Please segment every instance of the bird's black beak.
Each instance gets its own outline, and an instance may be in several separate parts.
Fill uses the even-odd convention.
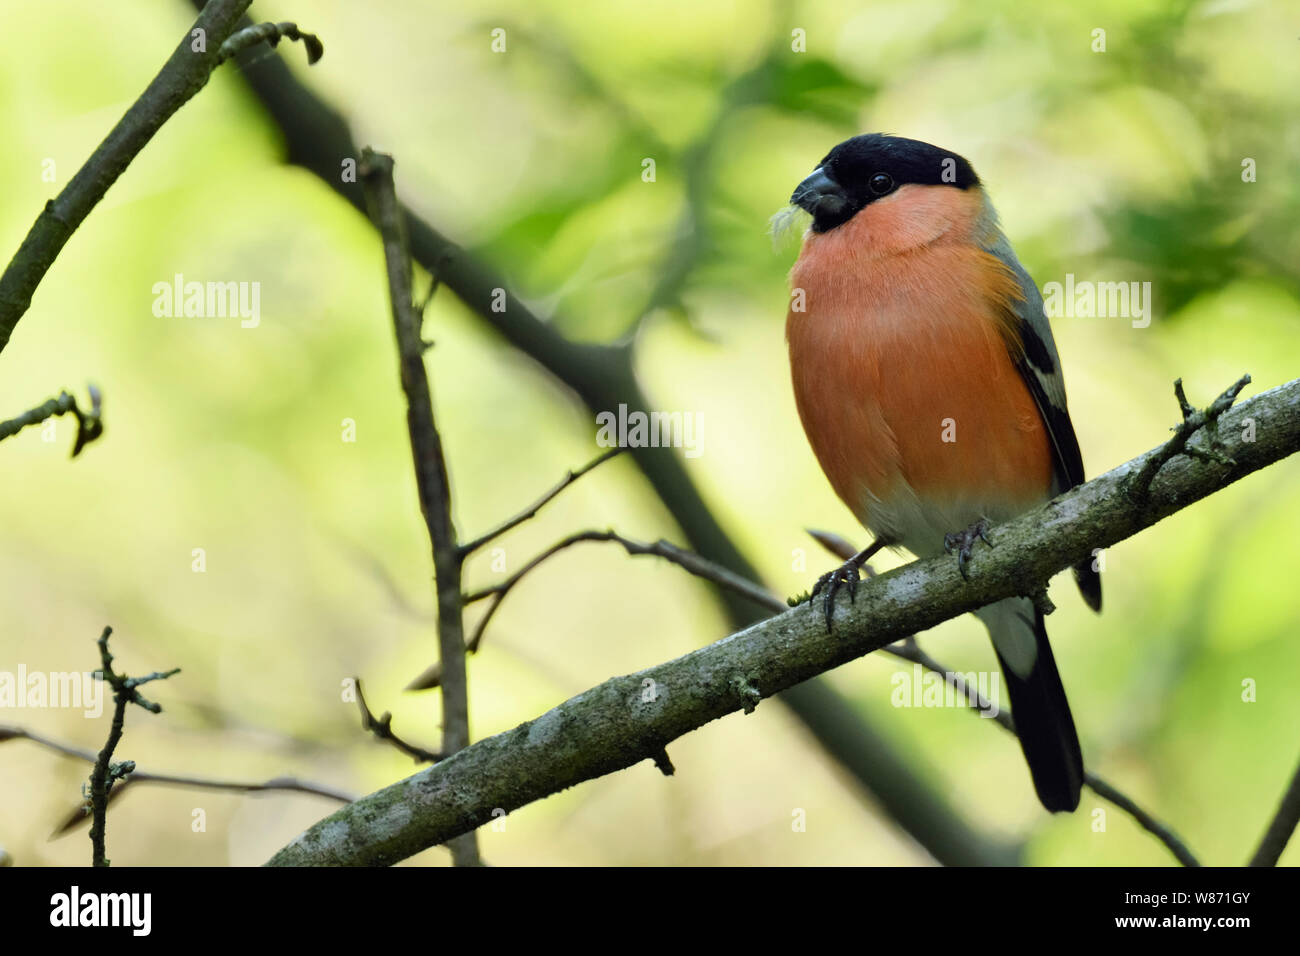
[[[790,202],[801,207],[817,218],[834,218],[843,211],[848,204],[848,198],[842,187],[822,167],[818,167],[814,172],[802,181],[792,195]]]

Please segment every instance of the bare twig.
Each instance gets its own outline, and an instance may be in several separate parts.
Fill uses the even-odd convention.
[[[460,546],[461,556],[467,556],[479,548],[535,516],[542,508],[577,480],[600,465],[625,451],[625,448],[619,447],[608,450],[581,468],[567,472],[561,481],[525,510],[475,539]]]
[[[33,295],[65,244],[117,179],[169,118],[204,86],[221,61],[220,47],[249,6],[252,0],[207,0],[194,23],[153,80],[54,200],[48,201],[0,278],[0,352],[7,344],[15,326],[28,309]]]
[[[108,740],[96,759],[90,779],[89,800],[93,821],[90,832],[94,867],[108,867],[109,862],[105,854],[106,814],[109,797],[114,784],[132,773],[136,767],[134,761],[112,762],[112,756],[123,734],[125,714],[128,704],[135,704],[154,714],[161,713],[162,706],[143,697],[136,689],[143,684],[168,678],[179,672],[179,668],[132,678],[117,674],[112,668],[113,657],[107,648],[112,629],[106,626],[97,642],[101,658],[101,670],[96,672],[96,678],[105,681],[113,689],[114,709]]]
[[[72,413],[78,422],[78,431],[71,454],[75,459],[86,446],[103,434],[102,409],[102,394],[93,384],[87,387],[91,402],[90,411],[83,411],[78,405],[75,398],[64,390],[59,395],[13,419],[0,422],[0,440],[10,437],[25,427],[38,424],[52,417]]]
[[[630,555],[652,555],[664,558],[700,577],[722,585],[733,592],[745,595],[756,604],[768,605],[768,594],[764,589],[718,565],[661,539],[652,543],[640,542],[623,536],[611,530],[603,531],[590,530],[571,534],[536,556],[502,582],[465,595],[463,600],[466,605],[487,599],[491,601],[486,612],[476,625],[467,647],[472,653],[477,651],[487,625],[508,593],[527,575],[555,555],[582,542],[613,542],[619,544]]]
[[[108,804],[117,800],[123,792],[138,784],[157,784],[172,787],[247,793],[277,791],[302,793],[321,797],[345,804],[354,800],[357,796],[321,784],[289,776],[280,776],[261,783],[256,783],[143,771],[137,768],[110,790]],[[97,753],[70,746],[17,725],[0,725],[0,741],[23,739],[60,754],[91,763],[97,762]],[[57,837],[89,821],[84,804],[80,804],[50,836]]]
[[[1283,797],[1278,809],[1249,864],[1253,867],[1275,866],[1279,860],[1300,820],[1300,766],[1298,766]]]
[[[1168,461],[1180,454],[1228,465],[1234,464],[1231,459],[1221,454],[1217,428],[1219,418],[1232,406],[1241,390],[1252,380],[1248,373],[1222,393],[1209,407],[1202,411],[1191,406],[1186,399],[1181,378],[1175,381],[1175,393],[1184,420],[1172,430],[1176,433],[1157,453],[1149,457],[1139,472],[1133,476],[1128,491],[1137,500],[1145,498],[1156,475]],[[1208,439],[1205,448],[1187,445],[1192,436],[1203,428]]]
[[[1168,826],[1143,809],[1130,798],[1093,773],[1085,771],[1084,783],[1099,796],[1109,801],[1132,816],[1136,822],[1162,842],[1182,865],[1189,867],[1201,867],[1200,862],[1177,834]]]
[[[241,52],[263,41],[268,41],[272,47],[277,46],[281,38],[302,42],[306,50],[309,64],[315,64],[324,54],[323,44],[316,35],[300,30],[296,24],[291,22],[265,22],[238,30],[222,43],[220,50],[220,59],[222,63]]]
[[[675,773],[675,768],[665,748],[652,757],[654,763],[664,776],[673,776]]]
[[[807,532],[813,539],[834,556],[846,561],[856,556],[860,552],[852,543],[845,538],[837,534],[823,530],[808,528]]]
[[[542,508],[577,480],[600,465],[626,450],[622,448],[614,448],[603,453],[577,470],[570,470],[560,482],[525,510],[472,541],[458,547],[462,561],[474,551],[535,516]],[[394,598],[394,602],[406,613],[420,616],[404,597],[381,563],[359,549],[354,548],[359,558],[363,560]],[[435,661],[403,689],[413,691],[427,690],[441,685],[442,661]],[[467,653],[477,652],[482,630],[482,623],[466,646]],[[477,600],[488,595],[483,593]]]
[[[430,284],[426,294],[417,305],[417,312],[422,317],[425,315],[439,288],[440,283],[436,275],[430,277]],[[426,350],[432,346],[433,342],[425,341],[424,343]]]
[[[408,691],[419,691],[432,689],[441,685],[442,666],[440,661],[435,661],[425,669],[403,688]],[[467,644],[466,652],[473,651]]]
[[[407,423],[421,508],[431,545],[437,592],[439,658],[441,666],[442,754],[451,755],[469,745],[468,702],[461,582],[463,562],[451,516],[450,491],[444,454],[433,411],[431,393],[423,359],[420,319],[412,297],[411,262],[407,244],[405,215],[396,198],[392,157],[364,149],[358,171],[371,205],[371,217],[383,240],[389,291],[398,351],[401,383],[407,401]],[[455,865],[479,865],[480,861],[475,835],[468,832],[449,843]]]
[[[442,759],[442,755],[424,749],[408,743],[394,733],[391,729],[392,714],[386,711],[379,717],[375,717],[365,700],[360,678],[355,676],[353,680],[356,691],[358,705],[362,718],[362,728],[381,740],[386,741],[403,753],[411,757],[418,763],[431,763]]]

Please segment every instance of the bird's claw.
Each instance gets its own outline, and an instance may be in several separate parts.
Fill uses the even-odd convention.
[[[945,552],[949,554],[957,553],[959,571],[964,580],[969,580],[967,565],[971,557],[974,546],[977,540],[983,540],[989,547],[993,546],[986,534],[989,525],[986,519],[980,519],[965,530],[945,535],[944,544]]]
[[[837,568],[822,575],[815,584],[809,598],[810,605],[821,592],[825,590],[824,605],[824,613],[828,633],[833,630],[833,616],[835,596],[842,587],[848,585],[851,604],[854,600],[860,579],[860,562],[856,556]]]

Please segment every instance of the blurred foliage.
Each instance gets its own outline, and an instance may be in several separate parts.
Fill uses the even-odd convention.
[[[831,145],[857,132],[879,129],[938,143],[971,159],[1039,284],[1065,278],[1153,282],[1157,313],[1150,329],[1107,318],[1055,322],[1085,460],[1095,474],[1157,444],[1177,417],[1170,384],[1179,375],[1200,403],[1249,370],[1259,391],[1300,374],[1299,77],[1294,10],[1249,0],[962,4],[946,2],[434,2],[257,1],[258,18],[294,20],[323,37],[327,56],[308,72],[291,50],[291,66],[350,118],[360,138],[396,155],[399,187],[419,213],[493,263],[566,334],[599,342],[636,334],[639,372],[659,406],[701,416],[704,453],[687,467],[776,592],[801,592],[828,562],[802,531],[811,525],[863,538],[816,468],[793,410],[781,336],[792,247],[773,252],[766,221]],[[162,130],[67,247],[0,360],[0,418],[92,378],[104,391],[107,435],[70,465],[68,431],[52,443],[34,428],[0,445],[0,670],[90,670],[94,636],[109,622],[123,668],[183,667],[159,692],[163,717],[129,728],[118,755],[147,769],[255,779],[291,772],[361,793],[411,771],[411,762],[366,738],[339,687],[356,672],[404,738],[436,744],[437,696],[400,693],[434,654],[429,561],[411,478],[378,243],[365,222],[304,173],[283,166],[279,138],[233,75],[222,74]],[[1296,761],[1300,612],[1288,559],[1300,534],[1300,465],[1289,460],[1109,551],[1104,615],[1096,619],[1060,585],[1053,641],[1090,764],[1170,823],[1208,863],[1240,863],[1253,848]],[[648,763],[521,810],[482,841],[493,863],[916,863],[926,858],[854,792],[779,706],[693,733],[670,748],[678,774],[665,780]],[[575,549],[510,595],[470,667],[474,736],[501,732],[593,684],[720,638],[725,626],[705,587],[656,562]],[[66,0],[0,9],[0,116],[9,139],[0,159],[0,254],[11,255],[42,204],[62,186],[156,71],[192,19],[188,3],[108,4]],[[594,424],[567,396],[441,291],[428,312],[429,360],[463,535],[495,525],[594,453]],[[961,712],[891,707],[893,661],[871,658],[830,678],[914,755],[918,770],[989,831],[1028,838],[1035,863],[1168,864],[1169,856],[1120,813],[1088,796],[1072,818],[1043,816],[1013,740]],[[140,787],[109,816],[109,855],[120,864],[256,864],[330,808],[315,798],[231,796]],[[638,538],[681,538],[628,461],[613,461],[468,566],[469,587],[490,583],[572,530],[609,526]],[[45,843],[45,832],[76,802],[87,767],[13,741],[0,746],[1,842],[19,864],[86,862],[81,836]],[[262,324],[153,317],[151,286],[173,277],[261,282]],[[923,646],[958,670],[994,666],[982,628],[962,619],[923,637]],[[74,711],[0,711],[0,718],[94,749],[104,727]],[[807,832],[791,831],[793,809],[808,811]],[[500,27],[508,48],[492,53],[490,30]],[[357,442],[341,441],[343,419],[356,422]]]

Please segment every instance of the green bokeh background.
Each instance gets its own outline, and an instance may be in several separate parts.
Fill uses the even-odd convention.
[[[497,266],[526,300],[571,337],[602,342],[635,333],[640,379],[657,407],[699,415],[702,453],[685,464],[720,519],[776,592],[798,593],[831,562],[803,532],[813,526],[864,539],[819,472],[794,412],[782,339],[791,246],[774,252],[765,222],[831,145],[864,129],[934,141],[971,159],[1037,282],[1076,278],[1153,282],[1156,320],[1143,330],[1120,318],[1053,322],[1088,473],[1100,474],[1158,443],[1176,418],[1172,379],[1202,405],[1246,371],[1255,393],[1300,375],[1300,60],[1296,9],[1270,2],[955,3],[295,2],[256,2],[256,19],[293,19],[325,40],[325,59],[308,70],[300,48],[281,46],[303,78],[350,119],[359,140],[395,154],[400,192],[422,216]],[[105,392],[107,435],[71,463],[72,422],[26,431],[0,445],[0,670],[69,671],[96,667],[94,639],[109,622],[119,663],[132,674],[180,665],[183,673],[153,690],[165,713],[132,712],[119,754],[146,769],[254,781],[290,773],[364,794],[411,772],[412,762],[366,737],[340,687],[354,673],[404,736],[437,744],[438,695],[401,692],[435,654],[428,548],[414,493],[379,244],[367,222],[310,175],[283,164],[279,135],[227,67],[147,147],[65,248],[0,359],[0,418],[92,380]],[[1098,619],[1058,580],[1053,639],[1089,764],[1173,826],[1207,863],[1247,859],[1300,756],[1300,612],[1294,568],[1300,531],[1300,460],[1259,473],[1107,552],[1105,613]],[[667,780],[649,762],[514,812],[503,832],[481,831],[484,857],[495,864],[923,864],[931,860],[856,788],[780,705],[706,726],[670,747],[678,775]],[[510,595],[470,668],[473,736],[504,731],[600,681],[679,655],[723,636],[728,626],[706,587],[665,564],[596,545],[568,552]],[[0,7],[0,255],[11,256],[33,220],[146,85],[194,18],[186,2],[49,1]],[[428,359],[462,534],[473,535],[511,514],[597,451],[590,414],[443,290],[427,312]],[[1014,740],[965,712],[890,706],[895,661],[875,655],[828,677],[979,830],[1026,842],[1034,864],[1169,864],[1163,847],[1088,792],[1077,815],[1049,818],[1037,804]],[[113,808],[108,851],[115,864],[256,865],[334,806],[309,795],[244,796],[140,786]],[[14,740],[0,745],[0,843],[20,865],[87,863],[85,830],[50,842],[46,836],[76,804],[89,766]],[[629,460],[593,473],[501,544],[508,570],[574,530],[611,527],[640,539],[683,538]],[[153,284],[173,277],[261,283],[261,324],[153,316]],[[994,667],[984,630],[969,617],[927,633],[922,646],[958,670]],[[14,710],[0,719],[94,750],[109,724],[68,710]],[[680,292],[636,325],[637,314],[680,243],[684,211],[695,212],[698,244]],[[467,566],[469,586],[500,580],[486,551]],[[490,51],[494,27],[506,29],[506,53]],[[642,181],[643,158],[656,159],[656,182]],[[1244,158],[1256,161],[1257,182],[1242,182]],[[436,848],[413,862],[445,864]]]

